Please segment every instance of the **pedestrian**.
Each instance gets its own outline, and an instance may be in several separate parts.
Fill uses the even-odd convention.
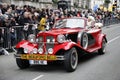
[[[30,18],[29,14],[30,16],[30,12],[26,12],[28,11],[24,12],[24,15],[21,15],[18,23],[20,23],[18,24],[25,27],[23,27],[24,39],[28,39],[27,38],[29,34],[28,33],[29,23],[31,23]]]
[[[55,22],[54,14],[53,14],[49,16],[49,24],[50,30],[52,28]]]
[[[43,31],[45,31],[46,24],[47,18],[46,19],[47,15],[43,15],[43,16],[39,23],[41,25],[38,26],[38,30]]]

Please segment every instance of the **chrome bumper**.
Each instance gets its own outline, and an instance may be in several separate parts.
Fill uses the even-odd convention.
[[[65,60],[64,56],[62,55],[55,55],[57,59],[55,60]],[[14,54],[14,57],[20,59],[21,59],[21,54]]]

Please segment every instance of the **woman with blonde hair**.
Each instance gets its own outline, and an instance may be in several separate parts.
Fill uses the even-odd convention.
[[[93,16],[88,16],[87,25],[87,29],[95,27],[93,25],[95,24],[95,20]]]

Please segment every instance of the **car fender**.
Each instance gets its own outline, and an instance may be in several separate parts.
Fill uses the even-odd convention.
[[[102,45],[102,42],[105,37],[105,39],[107,43],[107,39],[105,34],[101,34],[98,36],[98,42],[97,40],[98,44],[98,45],[101,49]]]
[[[70,48],[77,46],[75,47],[83,48],[81,46],[74,42],[64,42],[64,43],[56,45],[54,49],[54,53],[58,52],[59,50],[63,50],[68,51],[66,50],[72,49]]]
[[[29,52],[33,50],[33,48],[37,48],[37,44],[30,43],[30,42],[26,40],[23,40],[19,42],[16,46],[17,49],[21,48],[25,49],[24,48],[28,49],[28,53]]]

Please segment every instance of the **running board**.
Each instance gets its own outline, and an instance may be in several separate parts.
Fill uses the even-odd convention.
[[[88,52],[91,53],[96,51],[101,48],[99,47],[95,47],[87,49]]]

